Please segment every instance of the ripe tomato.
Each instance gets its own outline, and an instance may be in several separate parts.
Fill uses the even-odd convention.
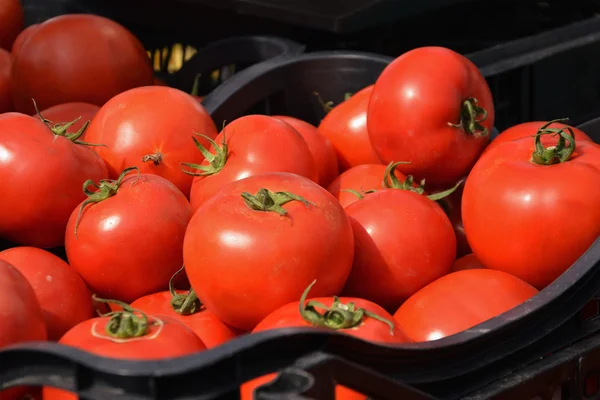
[[[176,89],[160,86],[150,86],[133,89],[118,95],[106,103],[97,114],[86,133],[85,141],[107,145],[94,148],[105,161],[112,179],[116,179],[124,168],[137,165],[141,172],[159,175],[171,181],[188,197],[193,177],[184,174],[180,169],[180,163],[186,161],[201,163],[204,159],[203,154],[196,148],[191,138],[195,132],[207,136],[212,139],[217,135],[217,130],[210,116],[201,105],[187,94]],[[205,139],[201,139],[200,143],[205,146],[211,144]],[[160,112],[149,112],[149,110],[160,110]]]
[[[64,125],[69,122],[78,120],[68,128],[68,132],[78,132],[84,125],[92,120],[97,113],[100,107],[92,104],[79,102],[73,102],[56,105],[44,110],[40,113],[44,118],[52,122],[53,124]],[[85,140],[85,132],[81,137],[81,140]],[[33,114],[32,116],[37,116],[37,114]]]
[[[241,400],[254,400],[253,394],[255,389],[275,379],[277,375],[276,373],[272,373],[254,379],[242,385],[240,389]],[[335,390],[335,400],[364,400],[368,397],[341,385],[340,385],[336,385]]]
[[[83,183],[88,179],[100,180],[106,178],[108,174],[105,164],[96,153],[86,146],[78,143],[74,136],[62,136],[54,134],[48,127],[38,119],[18,113],[7,113],[0,116],[0,181],[5,189],[0,202],[0,236],[15,243],[37,247],[46,248],[62,246],[64,242],[65,228],[71,212],[86,197],[81,188]]]
[[[34,24],[29,26],[20,32],[13,44],[11,50],[13,56],[15,59],[18,55],[24,43],[28,40],[39,25],[38,24]]]
[[[13,65],[12,95],[16,110],[30,115],[34,111],[30,98],[35,99],[41,109],[69,102],[86,102],[100,106],[119,93],[135,87],[151,85],[153,81],[153,71],[146,51],[138,40],[127,30],[116,22],[103,17],[87,14],[71,14],[56,17],[41,23],[23,44]]]
[[[2,0],[0,7],[0,48],[11,51],[10,50],[15,40],[24,27],[24,12],[20,0]]]
[[[455,259],[456,249],[456,239],[450,222],[441,207],[433,201],[422,195],[408,190],[382,189],[345,208],[354,230],[355,248],[354,264],[342,295],[361,298],[375,302],[388,310],[395,310],[405,300],[426,285],[450,272]]]
[[[172,183],[161,177],[150,174],[128,174],[133,169],[126,169],[117,181],[103,181],[98,185],[86,181],[87,186],[96,186],[97,192],[88,194],[88,199],[73,211],[67,226],[65,244],[68,259],[94,293],[109,298],[130,302],[141,297],[167,288],[170,278],[183,264],[181,249],[186,228],[192,214],[191,208],[185,197]]]
[[[314,291],[319,296],[338,294],[349,274],[354,253],[351,226],[343,209],[331,194],[315,183],[303,177],[288,173],[265,173],[234,182],[221,190],[219,194],[204,203],[195,213],[186,232],[183,251],[185,268],[191,284],[208,309],[229,325],[245,331],[251,330],[265,317],[279,307],[298,299],[310,282],[317,279]],[[252,298],[252,307],[241,306]]]
[[[455,262],[452,269],[453,272],[464,270],[477,269],[481,269],[486,268],[477,257],[475,254],[471,253],[458,258]]]
[[[541,289],[552,282],[572,265],[594,242],[600,235],[600,146],[588,141],[577,141],[570,135],[569,128],[561,131],[559,137],[552,137],[545,142],[552,147],[544,147],[541,140],[542,135],[555,133],[541,127],[536,138],[525,138],[512,141],[492,149],[482,156],[467,179],[463,196],[462,212],[466,235],[474,253],[487,268],[508,272]]]
[[[184,163],[186,173],[197,175],[193,182],[190,197],[191,203],[194,211],[205,201],[227,184],[251,176],[266,172],[289,172],[304,176],[314,181],[318,180],[318,173],[314,159],[307,144],[299,133],[288,124],[278,119],[263,115],[249,115],[237,119],[228,124],[213,142],[213,150],[209,153],[204,150],[206,159],[199,165]]]
[[[13,58],[9,52],[5,50],[0,48],[0,114],[8,112],[13,111],[14,108],[12,102],[10,85],[11,77],[12,62]]]
[[[394,315],[395,319],[404,333],[412,340],[418,342],[435,340],[458,333],[501,314],[523,303],[538,293],[535,288],[523,281],[507,273],[486,269],[473,269],[451,273],[428,285],[406,300]]]
[[[370,139],[375,150],[384,163],[401,160],[412,162],[399,167],[401,172],[413,175],[434,185],[453,185],[468,173],[487,144],[494,120],[494,109],[490,90],[484,78],[474,64],[463,56],[448,49],[439,47],[423,47],[405,53],[388,65],[377,80],[370,99],[367,122]]]
[[[318,183],[325,188],[331,181],[337,177],[339,173],[338,162],[335,150],[331,142],[328,138],[321,134],[319,130],[314,126],[306,122],[293,117],[281,116],[274,116],[290,125],[303,137],[307,144],[310,151],[314,158],[318,172]]]
[[[124,304],[120,305],[125,309],[112,316],[90,319],[77,325],[65,334],[58,343],[81,349],[100,356],[118,359],[141,360],[156,360],[173,358],[191,354],[205,350],[206,346],[202,342],[191,330],[181,323],[169,317],[161,315],[147,315],[132,309]],[[43,390],[43,400],[75,400],[79,398],[73,393],[45,386]]]
[[[367,109],[373,86],[371,85],[354,94],[352,97],[333,108],[321,122],[318,128],[321,133],[330,140],[336,151],[340,170],[342,172],[352,167],[365,164],[377,164],[382,163],[372,146],[367,131]]]
[[[44,250],[32,247],[17,247],[0,252],[0,259],[9,263],[19,270],[29,282],[37,296],[44,316],[49,340],[59,340],[62,335],[71,328],[81,322],[93,317],[93,310],[91,294],[82,279],[72,267],[55,255]]]

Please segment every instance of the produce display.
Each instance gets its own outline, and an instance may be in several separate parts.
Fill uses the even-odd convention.
[[[325,103],[327,114],[318,127],[291,116],[246,115],[231,121],[213,121],[197,97],[153,80],[151,64],[141,43],[122,26],[102,17],[84,14],[58,17],[28,28],[0,25],[0,119],[0,241],[0,292],[5,300],[0,305],[0,348],[30,341],[53,341],[105,357],[142,360],[163,359],[204,352],[241,336],[278,328],[303,327],[341,332],[368,341],[395,346],[437,340],[471,328],[532,299],[570,267],[600,236],[600,146],[565,119],[526,122],[508,129],[491,142],[495,106],[488,85],[476,66],[457,52],[441,47],[419,47],[396,58],[375,82],[338,104]],[[40,391],[19,387],[0,392],[0,399],[75,399],[76,395],[49,386]],[[242,398],[251,399],[253,389],[275,377],[268,374],[241,387]],[[338,386],[337,399],[367,399],[363,394]],[[63,246],[66,260],[49,251]]]

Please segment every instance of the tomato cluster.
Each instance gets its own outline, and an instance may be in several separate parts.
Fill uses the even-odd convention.
[[[394,345],[435,340],[464,331],[529,300],[571,266],[600,234],[600,147],[563,120],[530,122],[511,127],[489,144],[495,113],[490,89],[478,69],[468,59],[446,48],[426,47],[412,50],[393,61],[374,83],[331,108],[318,127],[290,116],[247,115],[230,122],[220,131],[196,97],[153,81],[149,60],[137,39],[115,22],[92,15],[61,16],[14,34],[12,25],[0,25],[0,99],[0,238],[14,245],[0,253],[0,314],[0,347],[24,341],[49,340],[117,359],[163,359],[199,352],[247,334],[283,327],[307,327],[337,331],[366,340]],[[273,377],[267,375],[242,386],[242,396],[249,400],[255,387]],[[74,399],[73,394],[45,387],[43,399]],[[339,386],[338,398],[365,399],[361,394]],[[2,400],[18,398],[27,388],[1,392]],[[68,263],[48,250],[64,245]]]

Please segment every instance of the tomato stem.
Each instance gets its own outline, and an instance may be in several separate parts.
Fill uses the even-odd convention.
[[[549,122],[540,127],[535,136],[535,149],[532,155],[531,161],[536,164],[541,165],[552,165],[565,162],[569,159],[575,150],[576,144],[574,130],[569,126],[565,126],[561,128],[549,128],[550,125],[557,122],[563,123],[568,121],[568,119],[556,119]],[[558,135],[558,143],[554,146],[550,146],[546,148],[541,142],[542,135]]]
[[[356,196],[360,200],[364,199],[365,195],[368,194],[374,193],[377,191],[375,190],[369,190],[365,191],[361,189],[361,191],[360,192],[352,189],[342,189],[341,191],[350,193]]]
[[[190,315],[200,311],[203,305],[198,298],[192,287],[186,294],[176,292],[174,285],[174,281],[179,274],[185,270],[185,266],[182,266],[171,278],[169,282],[169,290],[172,296],[170,304],[174,311],[181,315]]]
[[[142,157],[142,162],[146,163],[147,162],[151,161],[155,164],[153,165],[159,165],[162,161],[162,153],[158,152],[159,153],[152,154],[148,154]]]
[[[475,137],[480,137],[487,136],[489,133],[488,129],[481,124],[483,122],[487,119],[488,113],[485,109],[479,106],[476,98],[472,97],[463,101],[459,118],[458,124],[448,122],[449,126],[463,129],[466,133]]]
[[[452,188],[436,193],[427,196],[430,200],[437,201],[441,200],[447,197],[453,193],[458,189],[458,187],[464,183],[464,179],[460,179]]]
[[[137,182],[140,176],[139,169],[134,166],[125,169],[118,178],[117,180],[110,180],[108,179],[100,180],[98,184],[90,179],[84,182],[82,189],[88,198],[81,204],[76,220],[74,230],[75,238],[78,239],[78,228],[84,209],[87,205],[101,202],[117,194],[118,190],[121,185],[123,180],[128,173],[133,171],[137,171],[137,178],[132,183],[132,185]],[[91,186],[97,190],[92,191],[88,188]]]
[[[206,176],[215,174],[222,170],[226,163],[228,158],[228,146],[226,140],[225,132],[223,129],[223,138],[220,146],[212,139],[208,136],[196,133],[195,134],[207,140],[215,150],[215,154],[213,154],[207,149],[194,137],[192,137],[195,144],[198,149],[209,163],[209,165],[205,165],[189,163],[181,163],[181,171],[189,175],[196,176]],[[195,170],[197,171],[190,171],[183,168],[184,166]]]
[[[123,302],[115,300],[110,300],[98,298],[96,295],[93,295],[93,300],[99,302],[107,304],[114,304],[119,306],[124,310],[110,312],[101,316],[110,318],[104,330],[110,336],[116,338],[125,339],[143,336],[147,334],[148,322],[148,316],[140,310],[134,309],[129,305]]]
[[[354,328],[362,323],[365,316],[372,318],[389,326],[391,335],[394,336],[394,323],[362,308],[357,308],[353,301],[346,304],[342,303],[338,297],[334,296],[334,301],[331,307],[327,307],[323,304],[314,300],[306,301],[309,292],[316,282],[315,279],[305,290],[301,297],[299,305],[299,311],[303,319],[310,324],[314,326],[335,330]],[[317,308],[324,310],[321,314]]]
[[[405,181],[401,182],[395,174],[396,166],[403,164],[408,164],[411,162],[392,162],[387,166],[382,183],[383,188],[406,190],[414,192],[421,195],[425,195],[425,179],[422,179],[418,186],[414,187],[414,178],[412,175],[408,175]],[[425,196],[434,201],[440,200],[452,194],[464,182],[461,180],[453,187],[445,191]]]
[[[334,102],[332,101],[325,102],[322,98],[318,92],[313,92],[313,93],[317,99],[322,108],[326,115],[327,114],[334,108]]]
[[[307,207],[314,204],[301,197],[289,192],[272,192],[264,188],[260,188],[256,195],[253,195],[247,192],[243,192],[241,196],[245,201],[249,208],[256,211],[275,212],[280,215],[283,216],[287,215],[287,212],[282,206],[292,201],[299,201],[306,205]]]

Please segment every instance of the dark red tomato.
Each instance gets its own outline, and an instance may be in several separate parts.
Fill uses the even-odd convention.
[[[124,168],[136,165],[142,173],[149,173],[161,176],[172,182],[188,197],[193,177],[185,174],[180,169],[180,163],[187,161],[202,163],[204,156],[194,145],[192,138],[196,132],[212,139],[217,135],[217,130],[210,116],[202,106],[183,91],[163,86],[149,86],[130,90],[118,95],[106,103],[100,110],[90,125],[84,138],[87,142],[105,144],[94,148],[105,161],[112,178],[116,179]],[[209,147],[209,141],[201,137],[197,137],[201,145]]]
[[[389,64],[378,78],[372,93],[368,109],[368,131],[373,147],[384,163],[395,161],[411,161],[398,167],[401,172],[412,175],[419,179],[426,179],[430,185],[452,186],[466,175],[488,143],[494,120],[494,108],[490,90],[483,76],[471,61],[454,51],[440,47],[423,47],[405,53]]]
[[[309,284],[317,278],[314,293],[320,296],[334,295],[340,292],[349,274],[354,253],[351,226],[343,209],[331,194],[317,184],[301,176],[288,173],[265,173],[234,182],[221,190],[219,194],[208,200],[196,211],[186,231],[183,254],[186,273],[192,286],[203,303],[224,322],[236,328],[246,331],[252,330],[262,319],[281,306],[298,299]],[[252,298],[252,307],[240,306]]]
[[[241,400],[254,400],[253,394],[255,389],[273,380],[277,375],[276,373],[272,373],[254,379],[242,385],[240,389]],[[336,385],[335,390],[335,400],[363,400],[367,399],[367,396],[340,385]]]
[[[452,270],[453,272],[465,270],[476,269],[481,269],[486,268],[477,257],[475,254],[471,253],[461,257],[457,259],[453,266]]]
[[[457,257],[461,257],[472,252],[472,251],[466,237],[462,217],[462,209],[461,207],[464,188],[464,180],[456,189],[455,191],[448,196],[443,198],[438,201],[448,216],[453,226],[457,241]],[[430,193],[435,194],[446,190],[449,188],[446,187],[442,188],[432,188]]]
[[[10,51],[15,40],[24,27],[24,12],[20,0],[2,0],[0,7],[0,48]]]
[[[87,14],[71,14],[56,17],[41,23],[22,46],[13,66],[12,95],[16,110],[30,115],[34,110],[31,99],[35,99],[41,109],[68,102],[86,102],[100,106],[116,95],[133,87],[152,85],[153,79],[153,71],[147,54],[141,43],[127,30],[116,22],[103,17]]]
[[[80,119],[68,128],[68,132],[78,132],[85,124],[87,122],[91,121],[100,109],[100,107],[88,103],[75,102],[71,103],[60,104],[39,112],[43,117],[55,124],[64,125],[79,118]],[[32,114],[32,116],[37,117],[37,112],[36,114]],[[80,138],[84,140],[85,134]]]
[[[11,52],[14,58],[17,57],[24,43],[28,40],[39,25],[38,24],[34,24],[29,26],[19,33],[11,48]]]
[[[193,305],[199,301],[189,303],[197,308],[193,310],[182,310],[186,313],[178,313],[172,305],[171,301],[173,297],[169,290],[157,293],[145,296],[131,303],[131,307],[138,309],[146,313],[164,315],[168,316],[184,324],[198,335],[207,348],[213,348],[235,338],[237,335],[233,330],[219,319],[210,311],[206,309],[200,304]],[[182,300],[186,298],[187,291],[175,291],[180,295]],[[181,303],[179,310],[181,310]]]
[[[44,248],[58,247],[64,244],[65,227],[73,209],[86,197],[80,188],[87,179],[101,180],[109,175],[104,163],[96,153],[85,145],[78,144],[67,137],[56,135],[43,123],[37,118],[17,113],[7,113],[0,116],[0,181],[5,189],[0,200],[0,236],[18,244]]]
[[[292,126],[305,140],[315,160],[318,171],[318,182],[321,186],[326,187],[334,179],[339,175],[339,171],[337,158],[335,150],[332,144],[328,138],[321,134],[319,130],[314,126],[306,122],[293,117],[281,116],[274,116]]]
[[[484,154],[473,169],[466,182],[463,197],[462,212],[466,235],[474,253],[487,268],[504,271],[519,277],[540,290],[551,283],[571,266],[600,236],[600,146],[588,141],[575,141],[568,132],[562,131],[559,138],[551,136],[546,148],[541,142],[541,136],[514,140],[492,149]]]
[[[306,177],[316,182],[318,178],[318,173],[314,159],[307,144],[299,133],[288,124],[276,118],[263,115],[250,115],[236,119],[226,126],[216,139],[210,156],[199,165],[187,163],[185,169],[188,173],[201,174],[194,179],[190,196],[190,201],[194,210],[211,197],[227,184],[247,177],[267,172],[289,172]]]
[[[367,110],[373,86],[373,84],[363,89],[355,94],[347,100],[341,103],[332,109],[321,122],[318,128],[321,133],[330,140],[336,151],[340,170],[342,172],[352,167],[365,164],[377,164],[381,162],[371,144],[367,130]]]
[[[507,273],[486,269],[473,269],[451,273],[428,285],[413,295],[399,308],[394,317],[400,328],[412,341],[419,342],[435,340],[458,333],[501,314],[523,303],[538,293],[535,288],[523,281]]]
[[[8,112],[15,110],[12,103],[10,84],[11,86],[11,76],[12,62],[13,58],[9,52],[5,50],[0,48],[0,114]]]
[[[362,298],[372,301],[391,311],[395,310],[406,299],[431,282],[449,273],[455,260],[456,250],[456,239],[450,221],[440,206],[425,196],[408,190],[382,189],[347,207],[346,211],[350,219],[354,233],[355,245],[354,263],[350,275],[342,293],[346,296]]]
[[[67,255],[72,267],[76,269],[93,292],[102,297],[130,302],[141,297],[167,288],[171,276],[180,269],[183,262],[181,251],[185,230],[192,214],[191,208],[185,197],[172,183],[161,177],[149,174],[138,174],[126,170],[119,180],[101,183],[97,194],[91,194],[89,198],[74,210],[67,225],[65,244]]]
[[[32,247],[17,247],[0,252],[0,259],[9,263],[19,270],[29,282],[37,296],[44,316],[49,340],[59,340],[64,333],[79,323],[93,317],[93,310],[91,294],[82,279],[72,267],[55,255],[47,251]]]

